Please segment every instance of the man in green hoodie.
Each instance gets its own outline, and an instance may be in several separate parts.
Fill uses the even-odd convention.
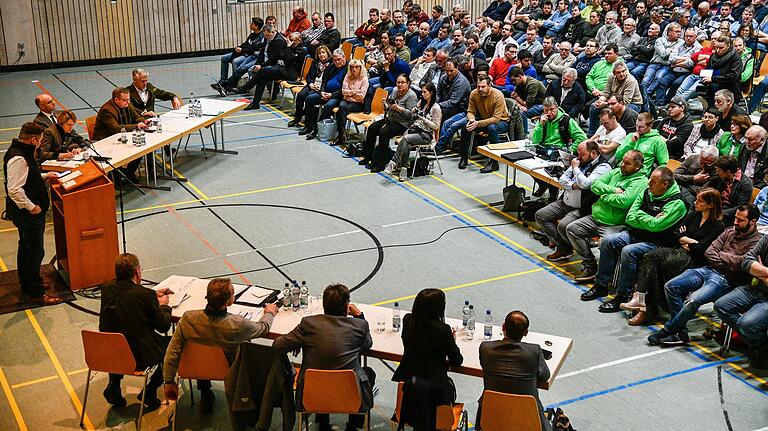
[[[674,182],[674,175],[669,168],[662,166],[654,170],[648,182],[648,188],[636,198],[626,216],[626,222],[630,230],[606,237],[601,243],[598,273],[593,288],[581,295],[582,300],[591,300],[607,295],[611,280],[618,263],[620,268],[615,284],[616,296],[599,307],[600,312],[609,313],[621,311],[620,304],[629,300],[635,281],[639,261],[646,253],[659,247],[677,247],[676,231],[687,210],[681,195],[679,186]]]
[[[647,174],[651,172],[654,166],[665,166],[669,160],[669,155],[665,140],[652,126],[654,118],[651,114],[644,112],[638,115],[636,126],[636,132],[628,135],[623,142],[617,149],[615,153],[615,158],[620,159],[628,150],[638,150],[644,155],[644,172]]]
[[[597,274],[597,261],[590,247],[590,239],[596,236],[604,237],[625,230],[624,222],[627,212],[635,200],[646,187],[646,179],[642,171],[643,161],[643,156],[639,151],[630,150],[624,156],[620,167],[615,168],[592,183],[591,190],[599,198],[592,206],[592,213],[573,222],[569,223],[566,229],[567,238],[573,248],[582,258],[582,274],[575,277],[575,281],[580,283],[592,281]]]

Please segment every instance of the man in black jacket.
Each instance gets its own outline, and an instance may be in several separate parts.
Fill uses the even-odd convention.
[[[132,70],[132,85],[125,87],[128,89],[132,105],[144,116],[151,116],[155,115],[155,100],[167,101],[171,101],[172,109],[179,109],[182,105],[180,98],[175,94],[158,88],[148,82],[148,72],[140,68]]]
[[[667,146],[670,158],[681,160],[683,156],[683,148],[693,129],[692,121],[687,112],[687,102],[679,96],[674,96],[668,105],[668,116],[662,119],[656,128],[660,135],[667,140]]]
[[[754,187],[758,188],[762,188],[766,186],[765,178],[766,162],[768,155],[768,145],[765,144],[768,133],[762,126],[754,125],[745,132],[746,144],[739,155],[739,166],[743,175],[747,176],[752,182]]]
[[[713,71],[712,77],[702,75],[701,83],[707,86],[707,100],[710,105],[714,104],[715,98],[715,93],[719,90],[726,89],[732,92],[734,96],[734,105],[738,104],[742,97],[742,93],[740,87],[740,77],[743,67],[739,53],[732,46],[732,39],[726,35],[722,35],[713,42],[713,53],[706,68]]]
[[[256,50],[263,37],[261,30],[264,25],[262,18],[255,17],[251,19],[250,27],[251,33],[245,41],[231,52],[226,54],[221,57],[221,70],[219,82],[210,85],[211,87],[225,97],[227,90],[233,90],[233,88],[228,88],[223,85],[228,79],[229,64],[232,63],[233,69],[233,76],[238,76],[230,81],[235,82],[256,62]]]
[[[167,332],[171,326],[171,309],[168,305],[170,290],[166,289],[152,290],[141,286],[142,270],[138,259],[134,254],[126,253],[118,256],[115,262],[115,281],[102,287],[102,292],[99,323],[99,332],[118,332],[124,335],[136,361],[137,371],[142,371],[151,366],[160,365],[152,375],[143,395],[143,402],[145,406],[145,412],[156,410],[161,405],[157,395],[157,390],[163,382],[162,363],[168,340],[157,332]],[[123,376],[118,374],[109,374],[109,383],[103,394],[108,403],[118,406],[126,406],[126,401],[121,392],[120,385]]]
[[[279,61],[284,59],[287,44],[285,39],[277,30],[274,26],[266,25],[261,33],[263,36],[256,49],[255,61],[248,70],[252,75],[252,79],[259,74],[259,72],[263,67],[276,65]],[[226,89],[236,88],[240,76],[233,75],[221,85]],[[238,90],[232,90],[233,93]],[[268,27],[271,30],[267,31]]]
[[[572,118],[578,118],[579,114],[585,103],[586,94],[581,84],[576,81],[577,71],[572,68],[568,68],[563,71],[562,79],[551,81],[544,94],[544,98],[551,96],[557,100],[562,110]],[[543,109],[543,105],[536,105],[527,110],[527,118],[534,118],[541,115]]]
[[[661,27],[657,24],[651,24],[646,37],[642,37],[630,50],[632,56],[631,60],[627,62],[627,66],[630,73],[640,82],[642,80],[655,51],[655,43],[661,33]]]
[[[245,86],[237,89],[238,91],[247,92],[254,84],[256,87],[253,100],[245,110],[259,109],[262,95],[267,82],[284,78],[285,72],[285,63],[288,52],[286,39],[272,25],[266,25],[263,31],[264,35],[263,44],[257,57],[256,63],[251,69],[251,78]],[[292,46],[296,45],[295,35]]]
[[[720,192],[722,202],[723,222],[725,226],[729,226],[733,224],[736,210],[739,206],[750,203],[753,189],[752,182],[739,168],[737,159],[731,155],[722,155],[715,164],[717,175],[708,181],[704,186],[714,188]]]
[[[335,17],[333,13],[327,12],[324,16],[324,24],[325,28],[319,37],[311,42],[308,48],[310,55],[314,58],[316,49],[320,45],[326,45],[332,53],[338,46],[339,48],[341,38],[339,30],[335,27]]]

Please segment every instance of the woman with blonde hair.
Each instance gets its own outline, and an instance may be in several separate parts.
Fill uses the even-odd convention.
[[[345,76],[342,86],[342,99],[335,115],[337,131],[337,137],[335,141],[331,142],[331,146],[340,145],[346,144],[346,129],[347,115],[351,112],[361,112],[364,107],[363,101],[368,89],[369,85],[367,73],[362,61],[357,59],[352,59],[349,63],[348,68],[348,72]]]
[[[325,45],[319,45],[315,52],[315,58],[306,77],[306,84],[296,96],[295,105],[294,119],[288,123],[288,127],[294,127],[300,124],[305,112],[305,102],[308,95],[314,91],[319,91],[325,69],[331,64],[332,56],[330,49]]]

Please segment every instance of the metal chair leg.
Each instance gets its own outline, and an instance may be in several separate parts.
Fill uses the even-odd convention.
[[[188,379],[189,391],[190,392],[191,404],[193,406],[195,405],[194,392],[192,385],[192,380],[190,379]]]
[[[207,149],[205,145],[204,138],[203,133],[202,135],[202,130],[198,130],[200,138],[201,138],[202,151],[203,151],[205,158],[206,160],[207,158]]]
[[[443,175],[443,171],[440,163],[439,158],[434,147],[431,147],[432,151],[439,169],[440,175]]]
[[[91,371],[92,370],[88,369],[86,384],[85,393],[82,408],[79,426],[82,428],[84,427],[84,417],[88,398],[90,382],[91,378]]]
[[[143,414],[145,404],[144,403],[145,399],[147,395],[147,388],[149,377],[149,373],[145,371],[144,380],[144,384],[140,401],[140,407],[139,414],[137,420],[137,431],[141,430],[141,425]]]
[[[365,431],[370,431],[370,424],[369,415],[369,411],[364,414],[364,425],[363,429],[367,430]]]

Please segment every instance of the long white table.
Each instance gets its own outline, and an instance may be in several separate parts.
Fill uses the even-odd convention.
[[[500,163],[505,166],[505,185],[509,185],[509,168],[512,167],[513,171],[512,183],[516,185],[516,175],[518,170],[529,175],[534,179],[538,179],[556,187],[562,188],[557,178],[550,176],[545,170],[551,163],[538,157],[512,162],[503,158],[503,154],[524,150],[525,148],[525,140],[519,140],[510,142],[518,145],[518,149],[491,149],[486,145],[478,147],[478,153],[490,158]]]
[[[374,346],[365,354],[374,357],[394,361],[401,361],[403,353],[403,347],[400,333],[392,331],[392,316],[393,310],[390,308],[354,303],[362,311],[369,323]],[[156,289],[167,287],[177,293],[170,297],[172,308],[172,318],[177,321],[186,311],[204,309],[206,304],[205,294],[209,280],[191,277],[171,276],[156,286]],[[553,383],[573,345],[573,339],[529,331],[523,341],[538,344],[544,349],[552,352],[552,357],[546,361],[551,373],[549,380],[539,387],[543,389],[549,389]],[[479,316],[472,341],[466,341],[461,333],[457,334],[457,343],[464,358],[463,365],[452,368],[452,372],[479,377],[483,375],[479,360],[479,344],[484,341],[482,316]],[[323,313],[321,302],[318,298],[311,298],[309,308],[297,311],[281,308],[270,329],[269,338],[273,339],[292,331],[305,316]],[[245,307],[236,304],[229,308],[230,312],[243,315],[252,320],[259,320],[262,314],[262,309],[254,307]],[[500,325],[494,325],[492,341],[503,338]],[[459,328],[463,325],[460,319],[446,318],[446,323],[455,328]],[[387,327],[384,332],[377,332],[377,322],[380,316],[384,318]],[[236,295],[247,286],[235,285]],[[401,310],[401,316],[407,313],[407,310]],[[253,297],[253,303],[261,298]]]

